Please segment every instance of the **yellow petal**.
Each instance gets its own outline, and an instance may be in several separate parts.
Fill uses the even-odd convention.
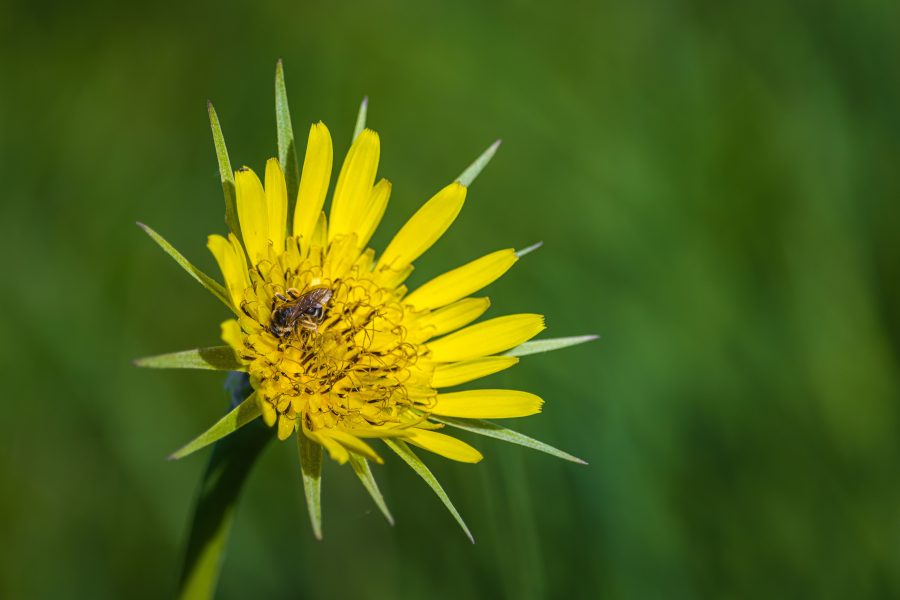
[[[399,268],[392,268],[385,265],[379,268],[375,274],[375,279],[381,287],[389,289],[399,288],[403,281],[405,281],[414,269],[413,265],[408,264]],[[402,296],[402,293],[398,295]]]
[[[215,258],[223,275],[228,293],[234,307],[239,310],[245,289],[250,286],[243,250],[238,243],[236,248],[234,243],[219,235],[210,235],[208,239],[207,246]],[[236,240],[234,234],[229,235]]]
[[[314,231],[322,209],[328,189],[331,174],[333,155],[331,136],[327,128],[322,122],[311,125],[302,171],[294,214],[293,225],[293,233],[297,236],[301,236],[303,240],[309,240]]]
[[[341,464],[346,463],[349,458],[349,452],[344,446],[336,441],[332,438],[319,434],[325,430],[311,431],[304,429],[304,431],[310,439],[322,445],[328,451],[331,458]]]
[[[358,427],[354,426],[351,431],[354,436],[358,438],[386,438],[403,437],[405,434],[405,429],[393,425],[389,427],[387,426]]]
[[[490,307],[490,300],[485,297],[482,298],[467,298],[418,318],[414,331],[417,342],[423,342],[433,337],[453,331],[470,323],[482,315]]]
[[[511,367],[519,361],[516,357],[501,357],[490,357],[460,362],[439,364],[435,367],[432,385],[436,388],[450,387],[478,379]]]
[[[441,275],[424,284],[406,298],[404,302],[418,309],[430,309],[444,306],[471,294],[490,284],[501,276],[518,260],[515,250],[511,249],[498,251],[475,260]]]
[[[455,461],[470,463],[477,463],[483,459],[483,455],[476,449],[464,442],[451,436],[431,431],[411,427],[408,431],[407,441],[426,450],[430,451]]]
[[[243,279],[249,287],[249,275],[246,252],[241,242],[235,233],[228,233],[228,239],[234,250],[235,257],[240,265]]]
[[[371,249],[367,249],[359,254],[354,263],[353,268],[357,270],[357,272],[370,272],[374,264],[374,256],[375,252]]]
[[[277,252],[281,252],[285,249],[286,226],[288,204],[285,177],[277,158],[272,158],[267,161],[265,176],[265,189],[268,211],[269,240],[271,240]]]
[[[257,394],[257,400],[259,404],[264,422],[270,427],[275,425],[277,418],[277,414],[274,408],[270,402],[264,399],[261,395]]]
[[[239,357],[243,350],[243,335],[239,323],[236,319],[229,319],[221,323],[221,339],[231,347]]]
[[[269,234],[268,223],[268,213],[264,189],[257,175],[250,168],[244,167],[235,173],[238,215],[243,239],[251,264],[256,265],[261,255],[265,255],[267,247]]]
[[[284,441],[294,433],[296,429],[296,419],[289,418],[284,415],[280,415],[278,419],[277,435],[280,440]]]
[[[510,418],[527,416],[540,412],[543,401],[536,395],[523,391],[488,389],[438,394],[436,404],[429,409],[430,413],[442,416],[489,419],[494,418]]]
[[[380,156],[380,142],[378,134],[366,128],[355,139],[345,159],[336,184],[329,220],[331,226],[329,230],[329,242],[339,235],[354,232],[359,222],[363,217],[371,195]]]
[[[327,222],[327,218],[324,212],[320,212],[315,228],[310,238],[309,238],[311,246],[317,246],[321,248],[325,248],[327,243],[326,239],[328,226]]]
[[[542,315],[524,313],[499,317],[473,325],[427,344],[431,352],[431,359],[435,362],[452,362],[472,359],[490,355],[510,349],[532,338],[545,328]]]
[[[372,192],[367,208],[356,229],[358,233],[358,246],[363,249],[368,243],[382,219],[386,209],[390,195],[392,187],[391,183],[385,179],[381,179],[375,186]]]
[[[323,429],[319,431],[320,435],[330,437],[354,453],[362,455],[380,464],[383,464],[383,460],[368,444],[349,432],[339,429]]]
[[[354,265],[359,257],[359,250],[356,243],[355,235],[349,235],[342,238],[331,243],[328,248],[328,253],[322,265],[322,269],[324,273],[328,273],[332,278],[341,278]]]
[[[389,268],[400,269],[411,263],[433,245],[451,225],[461,210],[466,196],[466,188],[456,181],[442,189],[415,213],[400,230],[388,246],[378,263],[378,268]]]

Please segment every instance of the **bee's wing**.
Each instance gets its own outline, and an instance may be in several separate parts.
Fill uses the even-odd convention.
[[[321,288],[312,290],[305,295],[305,299],[308,299],[312,303],[324,305],[329,302],[333,294],[332,290],[328,288]]]

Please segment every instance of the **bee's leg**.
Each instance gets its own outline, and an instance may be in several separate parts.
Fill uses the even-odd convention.
[[[301,296],[300,292],[296,289],[292,287],[293,288],[288,288],[286,291],[288,295],[290,295],[293,299],[297,299]]]
[[[284,302],[289,302],[289,300],[287,297],[280,293],[275,293],[275,297],[280,300]]]
[[[307,330],[312,332],[316,332],[318,325],[314,322],[306,318],[298,320],[297,325]]]

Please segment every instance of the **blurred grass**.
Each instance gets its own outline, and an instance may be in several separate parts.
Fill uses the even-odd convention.
[[[275,150],[272,80],[275,59],[283,56],[295,130],[300,139],[314,119],[328,122],[339,154],[348,148],[359,98],[370,95],[369,123],[383,135],[382,173],[395,190],[384,225],[372,241],[379,249],[423,199],[457,174],[498,136],[504,146],[476,183],[457,226],[419,264],[414,283],[496,248],[547,242],[490,289],[494,315],[523,310],[547,313],[550,335],[603,334],[594,345],[531,358],[490,383],[535,391],[547,399],[544,415],[512,425],[590,461],[586,469],[488,440],[472,440],[488,457],[475,467],[428,460],[479,540],[472,548],[427,488],[396,459],[374,472],[399,523],[389,530],[349,469],[326,466],[323,544],[314,541],[308,527],[293,446],[272,444],[248,482],[223,576],[220,597],[628,597],[870,597],[899,595],[898,360],[900,129],[896,2],[616,3],[459,2],[444,6],[391,1],[332,6],[267,2],[233,5],[0,4],[0,157],[5,183],[0,205],[5,263],[0,354],[8,389],[0,432],[0,597],[167,597],[175,586],[185,529],[204,458],[169,464],[162,458],[211,423],[227,405],[221,379],[214,374],[139,372],[128,361],[139,356],[215,343],[224,309],[132,226],[139,219],[155,228],[202,268],[213,271],[204,236],[224,229],[221,191],[203,103],[214,100],[233,161],[260,169]]]

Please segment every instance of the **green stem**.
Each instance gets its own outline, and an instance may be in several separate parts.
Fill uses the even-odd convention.
[[[258,419],[215,443],[210,460],[202,479],[190,528],[179,586],[178,597],[187,600],[207,599],[214,596],[240,491],[253,465],[272,436],[271,430]],[[229,382],[234,400],[241,401],[247,392],[246,374],[231,374]]]

